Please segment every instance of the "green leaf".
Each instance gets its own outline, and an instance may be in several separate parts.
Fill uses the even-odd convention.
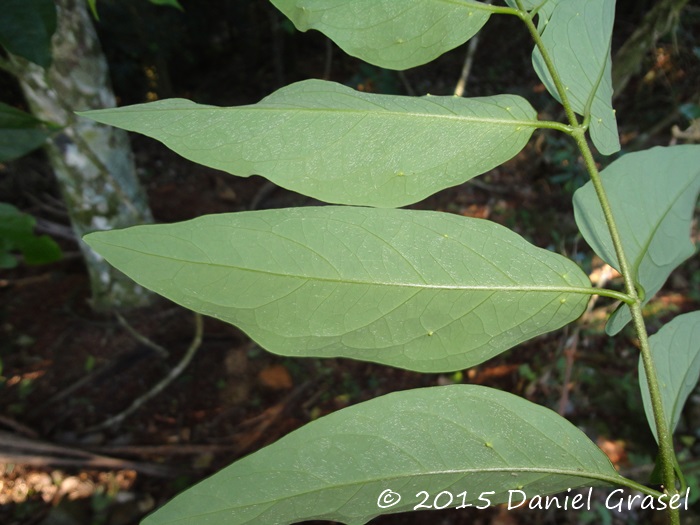
[[[482,3],[468,0],[359,0],[340,2],[336,0],[271,0],[273,4],[293,22],[297,29],[304,32],[310,29],[315,29],[325,34],[347,53],[375,65],[391,69],[401,70],[425,64],[444,53],[461,45],[477,33],[489,19],[493,8]]]
[[[208,216],[173,225],[141,226],[120,231],[98,232],[87,235],[84,240],[108,261],[142,285],[186,307],[239,326],[264,348],[278,354],[294,356],[341,356],[427,372],[455,371],[473,366],[521,342],[569,323],[582,314],[592,291],[588,277],[573,262],[557,254],[533,246],[508,229],[488,221],[435,212],[345,207],[313,207]]]
[[[429,503],[443,490],[454,495],[452,507],[467,503],[482,507],[508,501],[509,490],[520,490],[532,496],[551,494],[575,487],[617,484],[626,481],[615,470],[606,456],[580,430],[552,411],[508,393],[476,385],[453,385],[392,393],[339,411],[312,422],[275,443],[239,461],[180,495],[143,521],[143,525],[195,525],[289,524],[305,520],[331,520],[356,525],[362,524],[381,514],[411,511],[424,499],[418,492],[425,491],[430,494]],[[387,505],[392,495],[385,491],[391,491],[396,504],[385,509],[378,507],[379,500]],[[450,497],[444,493],[438,503],[446,504]],[[522,499],[516,492],[513,502]]]
[[[54,0],[3,0],[2,7],[2,16],[0,16],[0,44],[8,51],[46,68],[51,65],[51,38],[56,29],[57,20]]]
[[[60,248],[51,238],[45,235],[35,236],[34,231],[35,219],[30,215],[21,212],[12,205],[5,203],[0,203],[0,268],[14,268],[17,264],[16,258],[12,256],[10,252],[19,251],[23,254],[25,264],[42,264],[52,262],[60,259],[62,255]]]
[[[680,113],[687,119],[690,121],[700,119],[700,105],[691,103],[682,104],[678,109]]]
[[[650,338],[651,354],[658,378],[666,421],[671,434],[675,431],[686,400],[695,388],[700,376],[700,311],[679,315]],[[640,355],[639,368],[639,380],[644,407],[649,425],[654,435],[658,439],[645,370]]]
[[[52,132],[44,123],[31,115],[6,104],[0,102],[0,162],[12,160],[32,151],[43,145],[47,138],[51,136]]]
[[[149,0],[152,4],[157,5],[164,6],[168,6],[184,11],[184,10],[178,0]]]
[[[523,7],[526,11],[531,11],[537,7],[541,4],[543,4],[543,0],[522,0],[521,3]],[[518,2],[515,0],[505,0],[506,4],[511,7],[515,9],[519,9]],[[548,0],[547,2],[544,2],[544,5],[553,4],[552,0]]]
[[[174,99],[116,109],[90,111],[81,114],[97,121],[144,134],[157,139],[188,159],[241,176],[259,174],[286,188],[329,202],[347,204],[393,207],[414,203],[440,190],[466,181],[497,166],[516,155],[525,145],[538,124],[535,109],[522,97],[507,95],[469,99],[454,97],[406,97],[362,93],[332,82],[309,80],[285,87],[254,105],[226,108],[199,105],[186,100]]]
[[[184,10],[178,0],[149,0],[151,4],[162,6],[168,6],[184,11]],[[87,0],[90,9],[95,19],[99,20],[96,3],[97,3],[97,0]]]
[[[634,282],[644,290],[644,305],[648,302],[661,288],[672,271],[696,251],[690,239],[691,220],[700,189],[700,145],[683,145],[666,148],[657,147],[644,151],[627,154],[609,165],[600,175],[608,197],[626,255],[629,261]],[[619,270],[619,264],[602,210],[591,181],[575,192],[574,209],[577,224],[586,241],[604,261]],[[606,327],[608,334],[615,335],[632,319],[629,308],[624,304],[612,316]]]
[[[612,86],[610,48],[614,18],[615,0],[562,0],[555,4],[546,24],[540,23],[543,42],[553,61],[575,112],[584,116],[590,103],[590,135],[595,146],[602,154],[609,155],[619,151],[620,147],[616,119],[612,104]],[[556,87],[539,50],[533,50],[533,63],[538,75],[552,96],[561,101]]]
[[[523,0],[522,3],[525,11],[530,12],[536,8],[537,8],[538,24],[538,29],[541,35],[551,16],[554,10],[559,3],[567,0]],[[516,0],[506,0],[506,4],[515,9],[519,9]]]
[[[87,0],[90,10],[95,20],[99,20],[99,17],[96,4],[97,0]]]

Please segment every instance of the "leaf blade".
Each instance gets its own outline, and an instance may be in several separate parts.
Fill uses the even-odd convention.
[[[665,148],[659,147],[626,155],[612,163],[601,173],[601,180],[608,196],[635,282],[645,290],[644,305],[659,291],[672,271],[696,251],[690,239],[690,228],[693,211],[700,192],[700,146],[684,145]],[[619,270],[619,263],[593,185],[589,182],[574,194],[574,211],[577,224],[586,241],[604,261]],[[613,314],[606,327],[608,334],[615,335],[632,319],[629,308],[624,305]]]
[[[179,0],[149,0],[152,4],[162,6],[167,6],[175,8],[181,11],[185,11],[184,10],[182,6],[179,2]]]
[[[330,82],[311,80],[287,86],[254,105],[230,108],[197,105],[188,101],[172,100],[115,109],[93,111],[81,114],[97,121],[141,133],[156,139],[190,160],[240,176],[259,174],[286,188],[332,203],[392,207],[414,203],[441,189],[464,182],[510,159],[524,147],[537,125],[536,112],[529,103],[520,97],[508,95],[470,99],[451,97],[409,97],[367,94]]]
[[[670,433],[673,434],[679,421],[685,402],[694,389],[700,377],[700,311],[679,315],[650,338],[651,355],[655,366],[661,392],[661,398],[667,425]],[[639,380],[643,403],[650,429],[658,441],[651,400],[647,384],[646,374],[640,355],[639,368]]]
[[[477,33],[490,17],[491,11],[480,2],[461,0],[446,2],[438,0],[406,0],[399,2],[392,0],[357,0],[353,2],[335,2],[331,0],[270,0],[280,11],[291,20],[299,31],[317,30],[325,34],[347,53],[370,63],[384,68],[401,70],[425,64],[444,53],[459,46]]]
[[[62,256],[61,250],[54,240],[46,235],[39,236],[34,233],[34,228],[36,221],[34,217],[28,214],[20,212],[15,206],[0,201],[0,268],[13,268],[18,264],[11,252],[17,251],[22,253],[25,263],[31,265],[45,264],[59,260]]]
[[[486,221],[433,212],[365,208],[323,207],[264,211],[204,217],[176,225],[142,226],[122,231],[92,233],[85,237],[86,242],[115,266],[141,284],[185,306],[239,326],[263,347],[280,355],[341,356],[422,371],[459,370],[485,360],[525,340],[557,328],[577,318],[585,308],[591,290],[589,280],[575,264],[562,256],[534,247],[508,229]]]
[[[326,519],[359,525],[382,513],[412,510],[419,500],[416,493],[425,489],[434,495],[443,490],[468,493],[467,501],[482,505],[476,498],[487,489],[496,492],[490,497],[492,504],[507,501],[507,490],[519,489],[542,495],[584,485],[614,484],[622,480],[603,453],[578,429],[553,412],[508,393],[473,385],[454,385],[398,392],[347,408],[320,419],[286,436],[276,443],[237,462],[176,498],[163,508],[145,519],[142,525],[155,525],[200,523],[198,513],[206,513],[207,523],[235,525],[250,523],[283,524],[312,519]],[[402,495],[399,504],[384,511],[377,506],[377,497],[388,488]]]
[[[42,146],[52,133],[44,123],[31,115],[6,104],[0,102],[0,163],[18,158]]]
[[[0,19],[0,44],[10,52],[46,68],[50,66],[52,60],[51,53],[51,38],[56,29],[57,23],[56,7],[53,0],[5,0],[3,4],[3,15]]]
[[[615,0],[563,0],[555,3],[546,14],[548,18],[539,22],[543,42],[549,53],[563,83],[574,112],[584,116],[590,101],[590,135],[596,147],[602,154],[609,155],[619,151],[620,147],[615,113],[612,107],[612,85],[610,48],[614,18]],[[533,64],[538,75],[552,96],[561,102],[558,91],[539,51],[536,47],[533,53]]]

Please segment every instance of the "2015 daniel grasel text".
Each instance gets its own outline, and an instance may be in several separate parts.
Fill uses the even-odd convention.
[[[566,492],[554,495],[528,495],[523,489],[508,489],[507,510],[526,508],[544,510],[553,508],[567,510],[592,510],[593,487],[581,489],[573,492],[569,487]],[[618,488],[609,493],[605,500],[605,508],[621,512],[634,509],[664,510],[669,509],[688,509],[690,498],[690,487],[681,493],[670,496],[664,494],[659,496],[636,494],[625,494],[624,489]],[[413,507],[413,511],[453,507],[457,509],[464,509],[468,508],[483,509],[493,506],[492,496],[496,495],[496,491],[481,491],[477,500],[480,504],[469,502],[469,493],[465,491],[455,494],[447,489],[435,495],[423,490],[414,496],[422,500]],[[377,507],[384,509],[395,507],[402,499],[401,494],[390,489],[386,489],[378,496]],[[462,504],[454,506],[458,501]]]
[[[582,492],[571,494],[571,488],[567,489],[567,493],[550,496],[544,496],[538,495],[528,496],[524,490],[514,489],[508,491],[508,510],[524,507],[532,509],[547,509],[554,508],[568,510],[579,510],[583,509],[590,510],[593,491],[592,487]],[[624,490],[620,488],[612,491],[606,498],[605,505],[607,509],[621,512],[637,508],[654,510],[681,509],[687,510],[690,497],[690,488],[688,487],[684,494],[676,494],[670,497],[666,495],[655,497],[651,495],[631,494],[625,495]]]

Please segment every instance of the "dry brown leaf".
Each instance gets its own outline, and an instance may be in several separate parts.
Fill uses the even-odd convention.
[[[285,390],[293,388],[293,381],[289,372],[283,365],[273,365],[264,369],[259,373],[258,378],[261,384],[265,387],[275,390]]]
[[[613,441],[603,437],[599,437],[596,442],[598,446],[608,457],[618,471],[621,466],[627,466],[629,462],[625,448],[625,442],[622,440],[617,440]]]

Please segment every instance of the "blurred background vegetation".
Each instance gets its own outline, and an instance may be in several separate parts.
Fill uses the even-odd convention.
[[[11,524],[129,524],[202,477],[323,414],[394,390],[456,382],[484,384],[513,392],[562,413],[589,434],[630,477],[648,482],[656,443],[647,429],[638,391],[635,341],[630,331],[612,340],[603,335],[603,322],[613,305],[606,301],[595,303],[577,324],[522,345],[478,367],[455,374],[421,375],[348,360],[283,359],[267,354],[232,327],[206,319],[203,339],[187,369],[167,389],[130,415],[106,427],[103,423],[145,395],[191,352],[192,315],[162,301],[118,316],[93,312],[89,305],[90,284],[47,154],[40,150],[0,166],[0,200],[22,213],[21,227],[50,237],[63,254],[60,260],[40,266],[16,243],[5,252],[14,259],[0,270],[0,522]],[[98,0],[95,25],[108,63],[117,103],[121,106],[177,96],[215,105],[251,104],[286,84],[308,78],[323,78],[375,93],[448,95],[454,92],[470,43],[427,65],[400,73],[371,66],[345,54],[318,32],[300,33],[266,0],[181,0],[182,10],[141,0]],[[624,151],[700,140],[700,6],[690,0],[618,0],[613,50],[616,61],[616,105]],[[599,283],[619,288],[619,279],[594,258],[576,230],[571,211],[571,194],[587,180],[574,148],[565,138],[542,130],[517,158],[472,182],[440,193],[415,206],[486,218],[505,224],[535,243],[573,258]],[[156,222],[171,222],[209,213],[310,204],[310,199],[273,187],[257,177],[240,179],[186,162],[148,138],[130,136],[138,173]],[[529,99],[545,119],[563,118],[531,69],[529,37],[514,18],[493,16],[480,35],[465,96],[517,93]],[[655,523],[661,518],[640,512],[620,514],[605,511],[601,499],[589,512],[506,512],[501,508],[472,513],[448,512],[379,518],[376,523],[467,523],[499,524],[540,523]],[[687,260],[645,312],[652,333],[677,314],[700,308],[700,264],[697,257]],[[679,427],[677,443],[694,495],[700,495],[700,396],[694,394]],[[15,77],[0,73],[0,100],[15,109],[30,110]],[[696,523],[697,509],[686,518]]]

